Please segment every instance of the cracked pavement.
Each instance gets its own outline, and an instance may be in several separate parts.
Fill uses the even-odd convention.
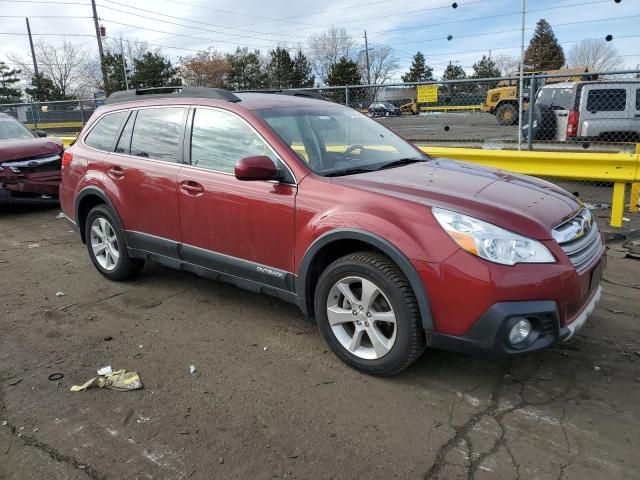
[[[415,365],[397,377],[386,379],[363,376],[345,366],[328,350],[312,322],[304,319],[296,308],[275,299],[150,264],[136,281],[113,284],[96,273],[80,240],[65,221],[56,219],[57,208],[0,206],[0,479],[274,478],[367,479],[530,479],[639,478],[640,414],[640,272],[638,260],[610,258],[602,300],[582,331],[570,342],[525,358],[498,361],[429,350]],[[96,369],[105,365],[139,371],[145,389],[127,393],[98,389],[72,394],[68,388],[95,376]],[[47,379],[53,372],[65,375],[58,382]]]

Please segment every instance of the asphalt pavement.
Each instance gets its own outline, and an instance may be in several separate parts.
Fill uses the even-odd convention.
[[[639,260],[610,257],[605,275],[603,299],[586,325],[573,340],[545,352],[511,360],[492,360],[430,350],[413,366],[397,377],[381,379],[362,375],[343,365],[327,348],[314,325],[294,307],[275,299],[150,264],[136,280],[112,284],[95,271],[79,238],[53,207],[0,207],[0,479],[189,479],[392,479],[484,479],[639,479],[640,463],[640,293]],[[145,388],[130,393],[99,389],[73,393],[68,388],[92,377],[104,365],[138,371]]]

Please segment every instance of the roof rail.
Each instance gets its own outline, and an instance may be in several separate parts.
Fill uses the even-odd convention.
[[[241,99],[228,90],[216,88],[175,86],[176,87],[165,87],[143,88],[132,90],[114,92],[106,99],[105,104],[111,104],[120,103],[138,100],[165,98],[187,97],[198,98],[206,98],[231,102],[240,102]]]
[[[246,90],[238,93],[258,93],[275,94],[288,95],[292,96],[309,98],[327,101],[329,100],[318,93],[312,91],[306,90],[284,89],[271,89],[269,90]]]

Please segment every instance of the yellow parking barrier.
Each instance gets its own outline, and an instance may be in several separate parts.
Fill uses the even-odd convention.
[[[638,213],[639,209],[640,195],[640,183],[631,183],[630,203],[629,210],[632,213]]]
[[[77,137],[75,136],[61,136],[57,138],[59,138],[63,141],[64,147],[67,148],[75,141]]]
[[[80,129],[83,127],[83,123],[79,122],[59,122],[55,123],[40,123],[36,124],[32,123],[25,124],[28,128],[33,129],[44,129],[67,128],[76,128]]]
[[[640,145],[634,154],[620,153],[543,152],[531,151],[497,150],[420,146],[422,150],[434,156],[464,161],[529,175],[584,181],[603,181],[613,183],[611,226],[622,227],[625,202],[626,184],[640,182]],[[631,204],[637,205],[638,187],[632,187]]]
[[[420,107],[420,111],[445,111],[443,112],[452,111],[466,111],[470,110],[473,111],[481,109],[481,105],[453,105],[449,106],[426,106]]]

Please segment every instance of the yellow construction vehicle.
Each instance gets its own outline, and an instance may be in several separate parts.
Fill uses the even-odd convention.
[[[488,90],[486,97],[481,106],[481,111],[495,115],[497,120],[500,125],[514,125],[518,120],[518,113],[519,95],[518,91],[519,83],[517,79],[499,81],[496,87]],[[553,83],[586,80],[594,80],[595,75],[584,76],[584,73],[588,73],[588,69],[583,67],[555,70],[531,72],[525,72],[524,82],[525,96],[523,102],[523,107],[526,112],[529,104],[528,93],[531,82],[531,75],[556,74],[567,74],[567,76],[536,79],[536,89],[540,87],[544,84]]]

